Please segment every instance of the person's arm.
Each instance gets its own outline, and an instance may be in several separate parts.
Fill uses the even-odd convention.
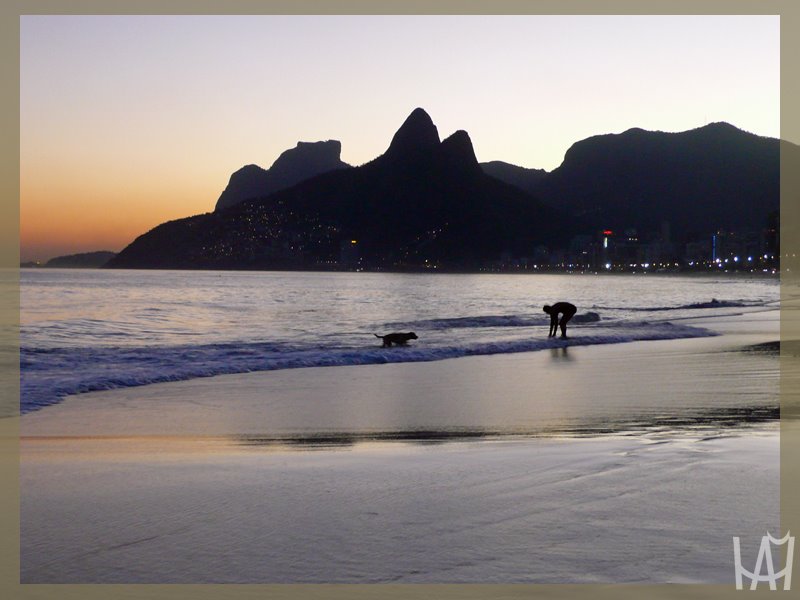
[[[551,314],[551,320],[550,327],[549,336],[554,336],[557,330],[558,324],[558,313],[554,311]]]

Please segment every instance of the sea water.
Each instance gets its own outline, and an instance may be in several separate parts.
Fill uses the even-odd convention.
[[[557,348],[568,342],[547,337],[549,318],[541,306],[559,301],[573,302],[579,310],[569,325],[570,345],[588,345],[712,336],[714,331],[691,324],[692,317],[720,318],[745,311],[777,310],[779,297],[778,277],[742,275],[604,274],[402,274],[364,273],[165,271],[22,269],[21,274],[21,413],[26,413],[60,402],[64,397],[78,393],[225,374],[309,367],[433,361],[466,356],[527,352]],[[383,348],[375,334],[414,331],[419,338],[406,346]]]

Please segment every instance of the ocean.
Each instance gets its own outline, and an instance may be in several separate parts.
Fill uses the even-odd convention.
[[[395,274],[371,273],[160,271],[25,269],[20,271],[21,303],[21,412],[25,414],[60,402],[66,395],[225,374],[300,368],[431,361],[468,356],[529,352],[579,345],[595,345],[712,336],[714,332],[687,322],[696,317],[711,319],[747,312],[779,309],[779,279],[774,276],[731,274],[698,275],[648,274]],[[575,304],[579,311],[569,325],[570,340],[547,339],[549,320],[541,306],[563,300]],[[420,338],[403,347],[384,348],[374,334],[414,331]]]

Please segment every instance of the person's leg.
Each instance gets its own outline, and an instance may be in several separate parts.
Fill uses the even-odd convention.
[[[567,337],[566,330],[566,326],[567,322],[571,319],[574,313],[570,314],[568,313],[563,315],[560,321],[561,337],[566,338]]]

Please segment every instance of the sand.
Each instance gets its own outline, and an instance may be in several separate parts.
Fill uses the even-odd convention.
[[[756,555],[761,535],[778,527],[779,451],[777,422],[764,419],[777,404],[777,357],[740,349],[777,339],[776,312],[713,321],[720,337],[599,347],[577,347],[566,352],[464,358],[432,363],[307,369],[219,377],[76,396],[59,405],[22,417],[22,582],[228,583],[331,582],[370,583],[733,582],[732,535],[741,536],[744,556]]]

